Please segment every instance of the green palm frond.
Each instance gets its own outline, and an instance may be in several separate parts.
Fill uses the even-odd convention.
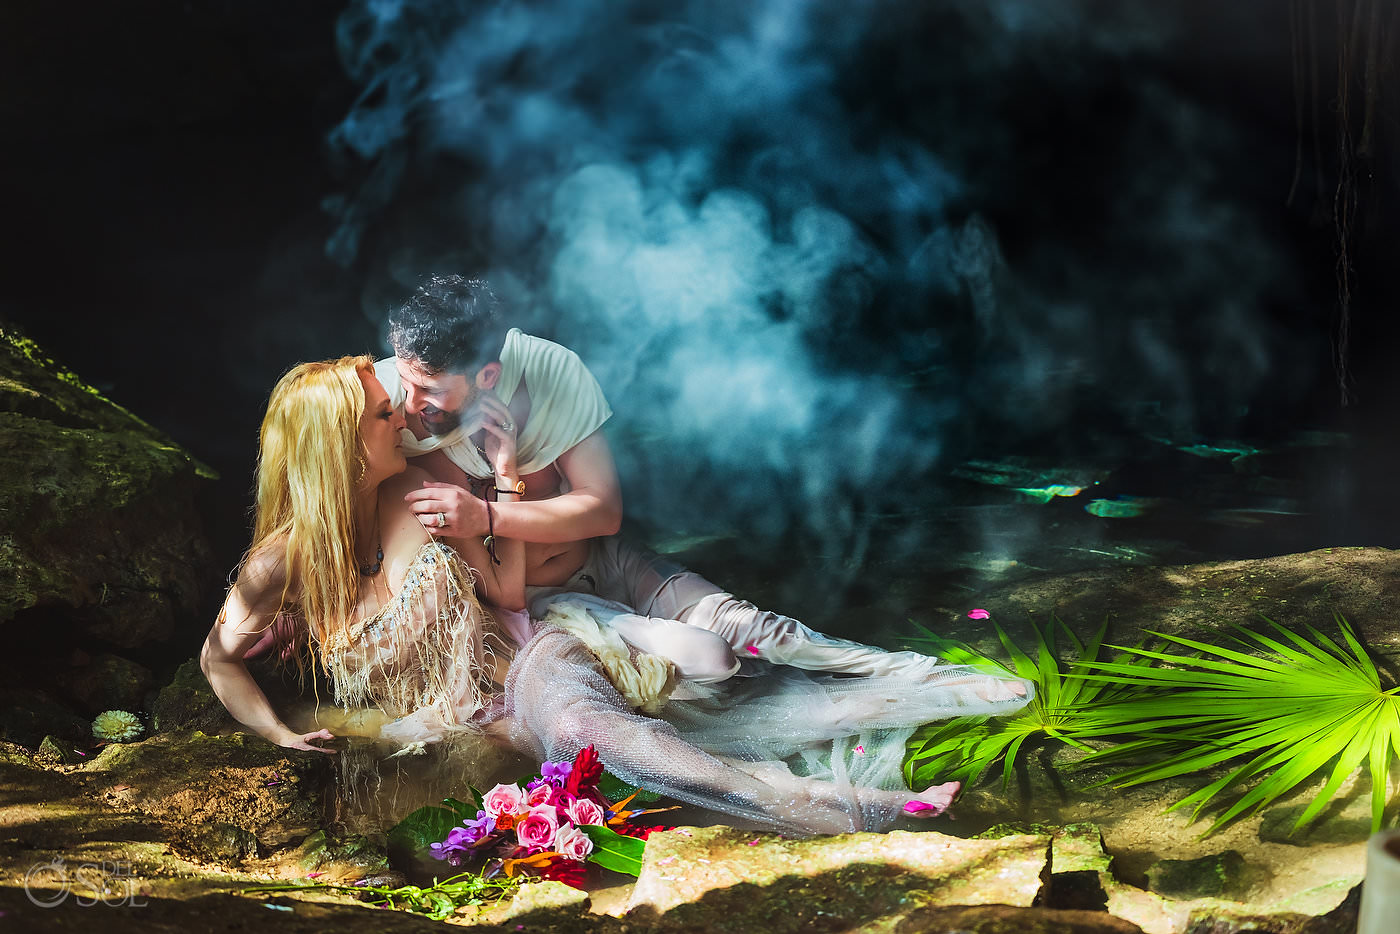
[[[924,634],[910,641],[926,645],[946,663],[978,668],[1000,676],[1025,678],[1035,684],[1035,698],[1017,714],[1005,718],[970,717],[924,726],[911,737],[904,763],[905,778],[913,788],[939,781],[956,780],[972,785],[999,759],[1003,760],[1002,787],[1009,785],[1016,759],[1026,741],[1049,737],[1088,750],[1081,740],[1085,735],[1101,736],[1104,726],[1098,713],[1124,698],[1124,690],[1102,679],[1088,679],[1089,664],[1098,658],[1107,625],[1107,620],[1086,645],[1056,617],[1045,630],[1032,624],[1036,642],[1033,658],[1014,644],[1001,627],[994,623],[1000,643],[1012,662],[1009,667],[980,653],[966,644],[941,637],[921,626]],[[1057,628],[1071,645],[1074,657],[1067,671],[1062,670],[1056,638]],[[1120,656],[1117,660],[1126,662],[1129,656]]]
[[[1088,756],[1083,763],[1103,764],[1144,755],[1156,760],[1129,768],[1104,782],[1119,787],[1190,775],[1245,757],[1225,775],[1182,799],[1169,809],[1191,808],[1193,819],[1224,794],[1244,791],[1214,817],[1208,835],[1237,817],[1257,811],[1331,765],[1328,780],[1293,825],[1295,831],[1320,815],[1348,776],[1367,763],[1371,779],[1372,831],[1381,829],[1390,767],[1400,751],[1400,688],[1383,689],[1377,669],[1342,616],[1335,617],[1345,646],[1308,626],[1309,640],[1267,619],[1278,637],[1237,627],[1235,640],[1246,652],[1159,632],[1154,635],[1191,653],[1128,648],[1131,658],[1090,664],[1088,678],[1120,685],[1135,692],[1130,698],[1098,712],[1100,735],[1131,735],[1134,740]]]

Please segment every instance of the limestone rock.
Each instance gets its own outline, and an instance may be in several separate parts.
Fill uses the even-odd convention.
[[[321,882],[354,882],[364,879],[375,885],[385,885],[392,887],[403,884],[403,875],[391,868],[384,835],[365,835],[357,834],[340,837],[322,830],[309,835],[296,849],[287,854],[285,861],[294,863],[298,874],[316,873]]]
[[[588,895],[580,890],[559,882],[545,881],[523,885],[517,890],[498,922],[509,927],[522,924],[532,928],[547,925],[553,929],[568,921],[587,922],[590,903]]]
[[[1042,892],[1048,877],[1050,838],[1042,835],[1021,835],[992,840],[966,840],[932,832],[862,833],[803,839],[719,827],[683,828],[650,836],[640,877],[631,898],[629,919],[660,913],[665,923],[715,930],[801,931],[812,925],[856,925],[875,918],[906,913],[920,906],[991,904],[1030,906]]]
[[[176,616],[196,609],[210,554],[193,503],[198,474],[211,474],[161,433],[111,402],[44,355],[33,342],[0,327],[0,625],[35,607],[70,609],[79,632],[66,635],[130,648],[170,636]]]
[[[200,855],[207,859],[225,864],[236,864],[259,855],[259,845],[256,837],[250,832],[230,823],[216,823],[197,835],[194,841],[195,846]]]
[[[179,730],[199,730],[210,732],[235,725],[233,720],[214,693],[201,669],[197,658],[192,658],[181,664],[176,670],[170,682],[159,690],[151,709],[152,729],[156,732]]]
[[[35,755],[37,761],[47,764],[73,764],[81,760],[81,756],[67,744],[50,735],[46,735],[41,742]]]
[[[332,780],[330,758],[322,753],[301,753],[280,748],[258,737],[240,733],[229,736],[210,736],[197,731],[189,734],[162,734],[138,743],[109,745],[81,770],[99,782],[95,788],[113,805],[134,808],[160,820],[193,828],[225,822],[254,835],[261,845],[271,850],[307,836],[321,825]]]
[[[1142,934],[1142,929],[1130,922],[1102,912],[989,905],[985,906],[920,908],[912,912],[891,929],[896,934],[1010,934]]]

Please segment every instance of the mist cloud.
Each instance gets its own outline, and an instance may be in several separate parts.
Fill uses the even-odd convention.
[[[612,2],[468,3],[359,0],[342,15],[338,37],[346,69],[365,91],[330,140],[357,177],[345,196],[328,203],[340,226],[326,249],[343,262],[366,261],[378,272],[377,296],[406,291],[428,271],[485,273],[518,311],[522,326],[575,348],[600,378],[617,413],[614,438],[631,514],[665,530],[737,531],[771,541],[792,530],[821,538],[837,563],[857,564],[869,542],[862,507],[937,496],[936,474],[968,454],[1073,423],[1086,396],[1144,429],[1186,438],[1247,407],[1290,346],[1266,323],[1259,305],[1280,279],[1274,247],[1218,178],[1234,138],[1231,127],[1133,62],[1149,61],[1174,39],[1169,4],[1022,1],[846,4],[765,0],[745,4]],[[1075,109],[1103,96],[1102,122]]]

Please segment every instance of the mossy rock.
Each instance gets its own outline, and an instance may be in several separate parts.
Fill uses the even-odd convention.
[[[158,431],[110,401],[50,359],[31,341],[0,327],[0,625],[27,611],[62,609],[79,631],[54,631],[55,639],[100,641],[128,648],[169,637],[177,617],[196,610],[209,568],[209,549],[193,504],[197,483],[213,474]]]
[[[1193,859],[1161,859],[1147,869],[1148,889],[1158,894],[1179,899],[1189,899],[1205,897],[1229,897],[1241,894],[1246,887],[1244,881],[1246,862],[1242,854],[1234,850],[1227,850]]]
[[[181,664],[176,670],[170,682],[159,690],[151,708],[152,728],[155,732],[185,730],[211,732],[234,726],[235,722],[214,693],[200,667],[198,659],[192,658]]]
[[[0,689],[0,738],[31,748],[37,748],[47,735],[70,744],[88,745],[92,742],[89,719],[78,714],[46,693],[21,689]]]
[[[162,734],[137,743],[111,744],[82,769],[115,805],[135,808],[163,821],[192,828],[227,823],[252,833],[269,851],[303,838],[323,826],[333,785],[333,766],[326,754],[283,749],[257,736],[240,733],[216,737],[196,731],[190,733]]]

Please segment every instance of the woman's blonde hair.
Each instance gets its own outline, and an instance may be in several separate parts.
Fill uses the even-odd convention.
[[[367,469],[359,428],[366,402],[360,373],[372,370],[373,358],[364,355],[296,365],[282,377],[272,391],[260,432],[252,554],[275,542],[285,541],[283,612],[290,611],[288,596],[295,581],[297,607],[316,642],[324,643],[329,635],[350,626],[357,606],[360,577],[354,547],[354,491]]]

